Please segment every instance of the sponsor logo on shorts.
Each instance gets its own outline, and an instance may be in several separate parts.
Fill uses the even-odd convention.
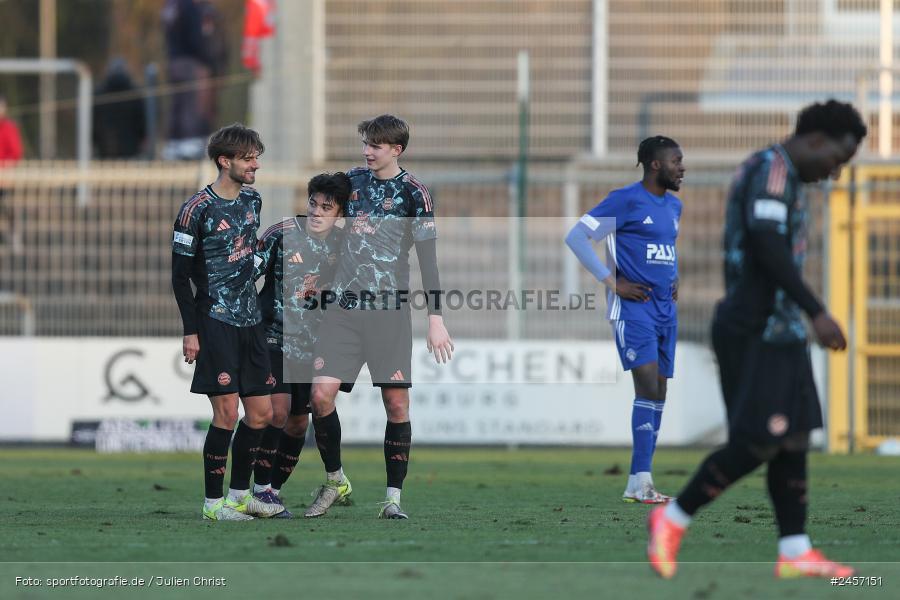
[[[385,211],[388,211],[392,209],[394,205],[394,201],[392,197],[388,198],[385,198],[382,203],[382,206]]]
[[[323,369],[325,365],[325,360],[321,357],[317,357],[314,361],[314,362],[313,366],[316,371]]]
[[[767,426],[770,434],[777,437],[785,434],[788,428],[789,423],[788,419],[784,414],[776,413],[769,418]]]
[[[637,354],[635,350],[631,348],[628,348],[626,352],[626,357],[629,361],[633,361],[637,358]]]
[[[403,381],[406,379],[405,378],[400,370],[398,370],[390,377],[391,381]]]
[[[227,372],[223,372],[218,375],[217,380],[220,386],[228,386],[231,382],[231,376]]]
[[[272,373],[270,373],[266,381],[266,385],[271,386],[275,386],[276,384],[276,379]]]

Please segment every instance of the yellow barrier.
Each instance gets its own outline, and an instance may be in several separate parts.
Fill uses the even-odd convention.
[[[828,292],[829,308],[842,325],[851,325],[851,346],[848,354],[832,354],[829,358],[829,448],[833,453],[872,449],[889,437],[900,437],[900,167],[880,165],[862,165],[850,170],[830,198]]]

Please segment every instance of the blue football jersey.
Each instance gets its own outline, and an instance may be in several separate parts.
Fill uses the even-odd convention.
[[[581,218],[581,222],[592,232],[591,237],[598,241],[607,238],[609,269],[630,281],[651,287],[649,302],[628,301],[608,290],[608,308],[607,317],[611,320],[637,320],[663,325],[676,323],[677,319],[676,307],[672,297],[673,286],[678,278],[678,268],[676,244],[682,208],[681,200],[669,192],[661,197],[652,194],[638,181],[627,187],[613,191],[599,204]],[[614,231],[611,222],[600,219],[615,219]]]

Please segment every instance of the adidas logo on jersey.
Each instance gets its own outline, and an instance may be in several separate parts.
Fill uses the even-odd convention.
[[[650,216],[649,215],[641,222],[646,225],[650,225],[654,224],[654,222]]]
[[[217,231],[223,231],[229,229],[230,227],[229,223],[224,219],[222,219],[218,225],[217,227]]]
[[[300,253],[296,252],[290,257],[289,261],[290,263],[301,264],[304,262]]]

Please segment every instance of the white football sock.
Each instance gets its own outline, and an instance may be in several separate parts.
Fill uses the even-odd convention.
[[[222,500],[221,496],[220,498],[205,498],[205,508],[212,508],[215,504],[221,500]]]
[[[228,495],[228,499],[240,503],[243,498],[249,494],[249,489],[241,490],[236,490],[229,487]]]
[[[665,506],[663,514],[666,518],[679,527],[684,528],[688,527],[692,521],[692,517],[689,515],[678,505],[677,500],[672,500]]]
[[[626,493],[632,494],[638,492],[636,476],[633,474],[629,474],[626,489]]]
[[[789,559],[797,558],[812,548],[809,536],[805,534],[798,534],[783,537],[779,539],[778,546],[779,554]]]
[[[344,482],[344,475],[343,470],[341,467],[338,471],[332,472],[326,472],[326,480],[331,481]]]
[[[401,489],[392,487],[387,487],[386,496],[386,500],[393,500],[398,503],[400,502]]]
[[[264,485],[256,484],[254,482],[253,489],[254,493],[261,493],[267,490],[270,490],[271,488],[270,484],[262,484]]]
[[[653,485],[653,481],[652,476],[650,472],[639,472],[635,474],[636,491],[640,489],[646,484]]]

